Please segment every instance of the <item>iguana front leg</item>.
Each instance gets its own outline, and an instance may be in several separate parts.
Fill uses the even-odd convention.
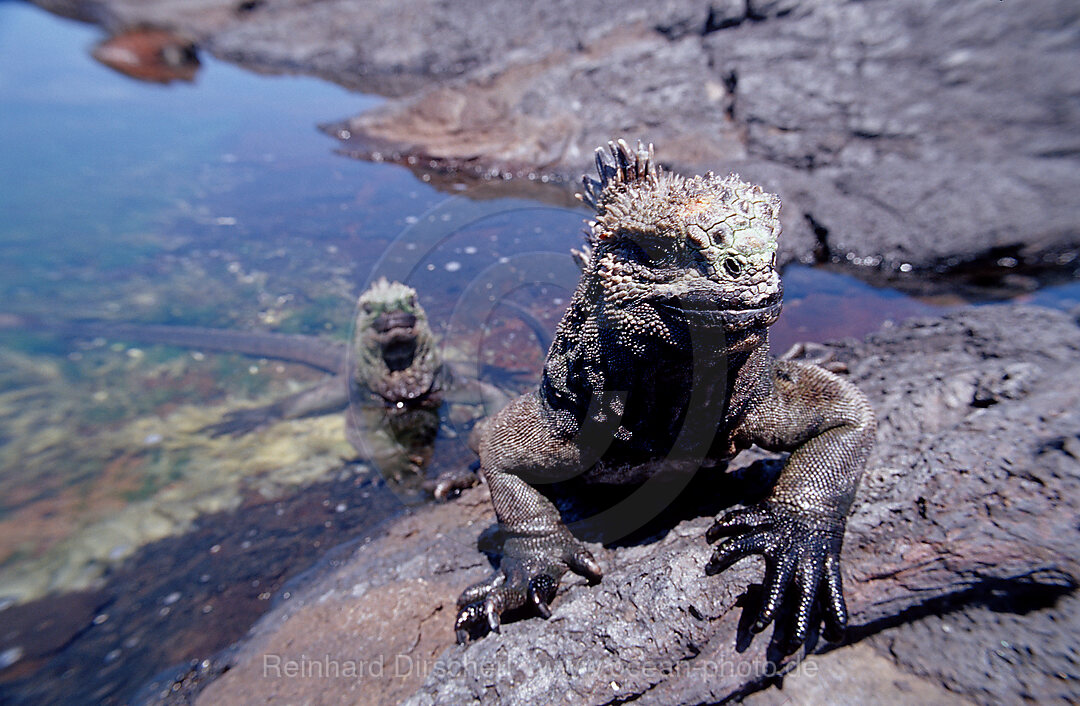
[[[715,575],[746,555],[761,554],[766,558],[765,595],[761,611],[751,630],[762,631],[776,616],[786,595],[794,588],[795,609],[788,645],[796,649],[807,637],[813,603],[823,590],[825,622],[831,637],[838,637],[847,623],[839,560],[846,519],[875,436],[876,422],[865,397],[850,383],[816,366],[792,361],[773,361],[771,374],[764,378],[758,397],[734,435],[740,444],[755,443],[768,450],[792,452],[770,496],[760,504],[726,514],[711,527],[706,537],[711,543],[724,535],[730,537],[717,546],[706,570]]]
[[[539,401],[535,392],[518,397],[490,421],[480,447],[481,467],[485,475],[501,530],[505,538],[500,567],[489,578],[466,589],[458,600],[459,611],[455,625],[458,641],[465,642],[472,626],[485,621],[491,631],[499,632],[501,614],[529,603],[545,618],[551,614],[548,607],[563,575],[569,570],[593,580],[601,579],[602,571],[588,549],[568,531],[554,505],[527,482],[528,478],[542,478],[564,473],[573,474],[581,467],[580,452],[573,443],[556,437],[543,419]]]

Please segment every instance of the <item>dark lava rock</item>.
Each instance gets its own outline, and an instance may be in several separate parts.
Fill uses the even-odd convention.
[[[847,636],[859,649],[838,649],[812,639],[813,661],[834,675],[832,698],[842,700],[844,688],[868,690],[866,674],[882,673],[877,693],[917,688],[917,694],[941,693],[941,686],[980,701],[1080,698],[1075,660],[1080,650],[1080,623],[1074,592],[1080,573],[1080,467],[1076,455],[1080,434],[1080,329],[1069,315],[1045,309],[1001,305],[883,329],[866,340],[829,346],[874,403],[882,428],[847,531],[844,553],[845,585],[854,623]],[[389,524],[387,534],[362,545],[261,621],[224,674],[201,694],[202,703],[269,701],[325,703],[615,703],[693,704],[739,698],[778,681],[777,672],[795,668],[789,689],[810,678],[795,658],[782,660],[767,636],[747,633],[758,597],[761,568],[745,561],[718,577],[704,576],[709,548],[702,537],[711,517],[695,512],[643,538],[596,551],[606,575],[595,587],[572,579],[559,590],[551,619],[508,622],[501,632],[461,646],[453,644],[454,603],[459,590],[488,573],[490,565],[476,549],[477,536],[493,522],[485,488],[477,488],[451,504],[426,507]],[[865,649],[864,638],[923,679],[894,680],[886,663]],[[855,669],[867,673],[838,680],[834,674]],[[758,703],[776,703],[766,690]]]
[[[597,146],[616,136],[653,141],[663,162],[690,172],[733,170],[781,194],[785,203],[785,260],[832,261],[917,291],[933,290],[927,276],[949,274],[985,295],[1031,288],[1037,281],[1077,275],[1080,163],[1080,9],[1072,0],[1040,0],[1036,2],[799,0],[697,2],[685,0],[614,5],[602,0],[558,0],[533,4],[468,0],[324,0],[319,2],[199,0],[35,0],[44,7],[98,21],[107,27],[160,26],[192,37],[214,55],[260,70],[310,73],[392,98],[379,107],[331,128],[349,154],[467,176],[578,181]]]

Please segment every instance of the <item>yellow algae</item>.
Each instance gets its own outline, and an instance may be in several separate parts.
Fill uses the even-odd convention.
[[[41,363],[7,350],[0,350],[0,365],[13,361],[0,376],[0,481],[0,596],[26,601],[50,592],[91,587],[112,563],[122,560],[149,542],[187,531],[200,515],[238,508],[245,493],[253,491],[271,499],[336,473],[356,454],[345,439],[343,414],[278,423],[242,437],[213,438],[199,430],[236,407],[271,401],[276,395],[228,403],[170,405],[168,394],[177,395],[175,382],[160,396],[168,411],[163,415],[146,412],[152,390],[140,381],[185,380],[194,367],[202,376],[213,363],[182,356],[156,364],[150,355],[134,359],[101,351],[98,359],[80,361],[81,379],[66,379],[60,366]],[[94,390],[108,391],[108,401],[100,404],[90,400]]]

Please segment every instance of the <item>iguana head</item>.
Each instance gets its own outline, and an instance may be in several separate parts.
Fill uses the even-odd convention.
[[[776,265],[777,240],[780,233],[779,198],[732,175],[721,178],[711,173],[689,179],[660,169],[653,159],[652,145],[631,150],[622,140],[609,144],[610,159],[599,149],[597,153],[598,179],[585,178],[582,200],[596,209],[597,217],[590,223],[589,246],[592,250],[585,264],[585,277],[594,279],[606,311],[626,324],[652,328],[658,325],[654,318],[665,313],[680,315],[689,323],[720,326],[730,332],[771,325],[779,315],[783,291]]]
[[[432,392],[438,378],[441,361],[425,312],[418,302],[416,291],[406,285],[380,278],[367,289],[359,298],[353,344],[355,380],[383,398],[389,403],[403,403],[427,396]]]

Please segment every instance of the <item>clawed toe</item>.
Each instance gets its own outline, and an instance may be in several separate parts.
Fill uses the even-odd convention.
[[[705,569],[708,575],[717,574],[746,556],[763,555],[766,561],[763,601],[757,617],[749,629],[755,633],[762,631],[779,617],[785,604],[792,607],[787,648],[793,652],[805,642],[813,626],[815,602],[820,601],[826,628],[825,637],[831,641],[839,640],[847,621],[847,612],[843,597],[839,564],[843,525],[818,527],[792,512],[766,502],[753,507],[732,511],[713,524],[706,535],[710,542],[727,537],[717,545]]]
[[[507,581],[504,574],[497,572],[490,578],[467,589],[458,600],[459,609],[455,622],[455,632],[459,643],[467,642],[471,633],[483,625],[492,633],[501,633],[501,616],[504,612],[530,605],[544,620],[551,616],[550,603],[554,598],[559,582],[548,574],[538,574],[526,580]]]
[[[461,492],[478,484],[479,478],[476,473],[470,470],[459,469],[442,473],[432,481],[425,483],[425,488],[430,491],[436,500],[443,501],[449,500],[461,494]]]
[[[529,586],[529,601],[535,608],[541,617],[546,620],[551,617],[550,603],[554,598],[557,588],[557,584],[550,576],[544,575],[540,575],[531,580]]]

